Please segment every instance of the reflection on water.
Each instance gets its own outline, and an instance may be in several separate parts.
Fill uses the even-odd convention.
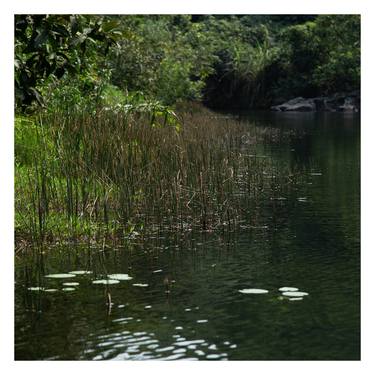
[[[304,178],[296,189],[261,202],[255,209],[261,225],[243,222],[238,231],[230,236],[219,233],[163,233],[144,242],[102,250],[85,246],[51,249],[45,254],[37,254],[16,261],[16,339],[16,359],[162,359],[171,360],[184,359],[241,360],[262,359],[360,359],[359,290],[360,265],[359,210],[359,161],[360,133],[358,116],[339,114],[265,114],[249,114],[250,121],[258,126],[271,126],[277,129],[275,142],[265,145],[262,151],[280,163],[285,163]],[[92,284],[92,280],[105,279],[107,274],[128,274],[132,279],[124,279],[113,285]],[[293,287],[308,293],[302,300],[283,297],[280,287]],[[44,278],[47,274],[66,273],[82,270],[93,273],[76,272],[73,279]],[[269,293],[259,294],[238,293],[245,289],[265,289]],[[76,282],[80,285],[63,286],[67,282]],[[42,286],[44,291],[27,289]],[[75,288],[70,291],[62,291],[65,287]]]

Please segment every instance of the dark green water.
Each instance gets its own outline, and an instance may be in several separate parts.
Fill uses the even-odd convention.
[[[214,233],[163,233],[142,243],[103,251],[85,246],[53,249],[42,257],[36,255],[16,261],[15,308],[15,359],[202,359],[241,360],[326,359],[359,360],[360,356],[360,131],[358,116],[339,114],[289,114],[257,113],[247,117],[257,125],[277,128],[277,141],[264,147],[263,152],[303,175],[305,183],[278,200],[264,201],[256,211],[262,225],[255,229],[244,223],[241,229],[231,236]],[[105,286],[91,284],[96,275],[106,273],[127,273],[134,278],[109,287],[113,306],[109,311],[106,304]],[[67,280],[47,280],[43,274],[67,272],[89,268],[94,274]],[[80,282],[75,291],[50,293],[29,291],[27,287],[39,285],[61,289],[62,282]],[[296,287],[310,294],[297,302],[282,298],[278,288],[284,286]],[[238,293],[242,288],[260,288],[269,290],[269,294],[257,295]],[[165,293],[164,278],[172,280],[170,293]],[[148,283],[147,287],[135,287],[133,283]]]

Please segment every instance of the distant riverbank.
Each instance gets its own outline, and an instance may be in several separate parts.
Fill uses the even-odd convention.
[[[297,97],[278,105],[272,106],[271,111],[294,112],[314,112],[318,111],[323,112],[360,112],[360,94],[358,90],[350,93],[337,93],[330,96],[322,96],[310,98]]]

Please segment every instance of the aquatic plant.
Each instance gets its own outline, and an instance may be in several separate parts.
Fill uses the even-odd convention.
[[[144,111],[98,108],[94,115],[74,110],[49,112],[42,115],[31,124],[18,121],[16,129],[16,237],[34,243],[78,238],[96,241],[111,237],[135,238],[162,230],[185,231],[195,229],[206,231],[218,230],[233,231],[242,220],[257,228],[256,210],[262,200],[280,196],[284,189],[289,189],[293,184],[290,171],[276,163],[271,159],[258,154],[258,142],[273,130],[258,129],[228,116],[218,116],[206,109],[196,113],[183,112],[178,114],[155,106]],[[28,136],[21,135],[26,127]]]
[[[286,292],[282,292],[283,296],[290,297],[303,297],[308,295],[308,293],[307,292],[293,291],[288,291]]]
[[[74,274],[66,273],[63,273],[59,274],[49,274],[44,276],[47,278],[57,279],[72,278],[76,276]]]
[[[109,279],[101,279],[99,280],[93,280],[92,283],[94,284],[98,284],[109,285],[121,283],[120,282],[119,280]]]
[[[262,289],[250,288],[248,289],[243,289],[239,290],[240,293],[245,294],[265,294],[269,292],[268,290]]]
[[[114,280],[125,281],[133,279],[132,277],[127,274],[112,274],[108,275],[108,278]]]

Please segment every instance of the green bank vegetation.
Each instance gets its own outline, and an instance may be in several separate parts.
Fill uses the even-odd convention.
[[[15,135],[16,169],[15,180],[16,238],[17,244],[82,238],[96,240],[109,236],[135,236],[162,230],[231,230],[244,218],[256,226],[255,209],[262,196],[275,196],[295,183],[295,175],[257,154],[257,142],[273,139],[268,131],[252,130],[234,119],[216,115],[202,107],[201,103],[213,108],[265,108],[275,102],[299,95],[314,95],[359,89],[359,16],[95,16],[23,15],[15,17],[15,74],[16,108]]]
[[[275,101],[300,96],[311,96],[359,89],[360,73],[360,16],[355,15],[211,16],[168,15],[160,16],[113,16],[24,15],[15,17],[15,49],[16,97],[18,109],[25,109],[35,102],[50,107],[52,102],[68,97],[73,105],[81,105],[83,97],[93,99],[102,95],[104,89],[116,99],[121,94],[127,95],[141,92],[146,97],[155,99],[166,105],[171,105],[180,100],[201,100],[212,107],[267,108]]]
[[[280,194],[281,185],[288,186],[292,181],[289,172],[276,167],[271,160],[256,154],[256,142],[268,135],[266,131],[262,134],[233,119],[212,117],[212,112],[185,114],[179,118],[156,114],[153,119],[147,114],[130,114],[124,110],[118,111],[104,109],[94,115],[74,111],[42,115],[33,124],[27,118],[17,118],[16,126],[16,232],[20,239],[36,242],[48,240],[82,238],[89,240],[99,240],[104,236],[133,236],[164,231],[216,230],[232,231],[241,219],[250,215],[257,202],[265,195]],[[256,217],[249,221],[256,226]]]

